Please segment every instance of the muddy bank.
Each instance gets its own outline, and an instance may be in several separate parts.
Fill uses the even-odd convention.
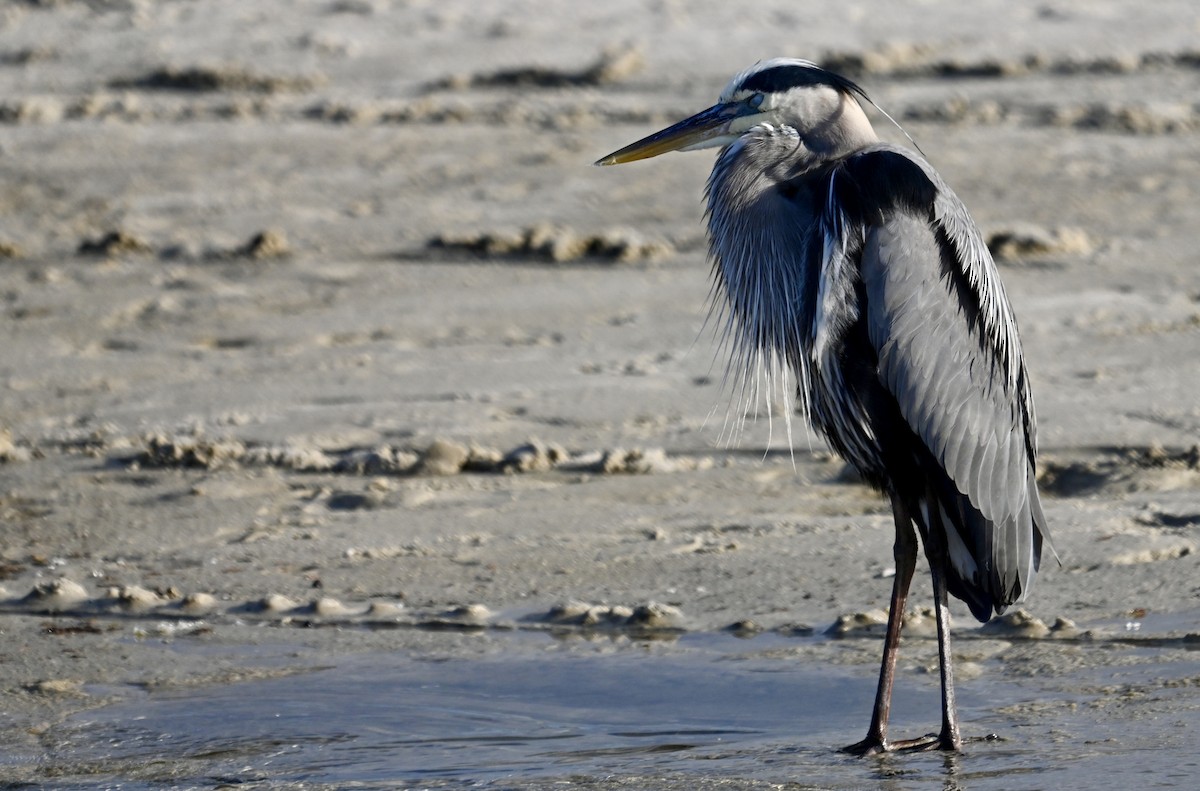
[[[1200,329],[1196,184],[1200,183],[1193,7],[1190,2],[941,7],[829,7],[616,4],[575,9],[570,21],[523,2],[412,4],[363,2],[163,4],[61,2],[9,4],[0,17],[0,314],[6,337],[0,365],[0,695],[8,743],[45,755],[70,714],[152,690],[204,689],[253,678],[291,676],[363,651],[467,660],[557,633],[640,652],[655,638],[782,640],[797,659],[868,670],[877,660],[876,626],[891,584],[891,515],[776,398],[760,399],[730,376],[708,316],[701,195],[711,158],[693,153],[614,170],[590,167],[597,156],[707,105],[736,70],[774,54],[821,58],[853,74],[905,126],[970,207],[996,254],[1021,326],[1039,414],[1046,509],[1062,564],[1048,560],[1022,615],[983,630],[955,609],[965,684],[1025,669],[1004,722],[1038,723],[1066,687],[1038,687],[1038,674],[1086,670],[1120,700],[1160,701],[1150,676],[1123,698],[1121,669],[1142,651],[1184,652],[1200,626],[1197,347]],[[926,582],[920,577],[911,625],[918,658]]]

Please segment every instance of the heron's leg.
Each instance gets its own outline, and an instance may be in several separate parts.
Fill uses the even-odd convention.
[[[905,751],[934,750],[960,751],[962,743],[956,710],[951,649],[946,568],[949,560],[937,530],[929,529],[926,547],[932,578],[938,638],[942,701],[942,723],[940,733],[909,740],[891,742],[887,746],[890,750]]]
[[[896,567],[882,661],[872,718],[866,738],[861,741],[843,748],[844,752],[859,755],[866,755],[889,751],[891,747],[887,741],[886,734],[904,609],[917,558],[917,538],[906,508],[894,496],[892,500],[896,533],[894,553]]]
[[[934,598],[939,645],[939,658],[942,698],[942,726],[938,736],[930,735],[913,739],[889,742],[885,747],[890,751],[918,751],[935,750],[960,751],[962,742],[960,735],[954,694],[949,625],[948,594],[942,563],[937,562],[935,552],[930,559],[931,575],[933,580]]]
[[[939,648],[940,669],[942,693],[942,724],[937,746],[942,749],[956,751],[960,750],[962,745],[956,708],[950,638],[948,599],[945,574],[940,564],[931,564]]]

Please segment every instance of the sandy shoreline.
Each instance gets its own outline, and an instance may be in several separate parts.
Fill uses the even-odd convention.
[[[531,3],[302,3],[298,4],[14,3],[0,12],[0,290],[6,337],[0,364],[0,699],[8,742],[36,755],[66,716],[134,688],[170,688],[288,671],[352,651],[433,651],[439,628],[540,629],[595,621],[624,635],[653,627],[713,634],[734,624],[823,631],[841,617],[886,605],[892,518],[797,421],[790,444],[779,407],[733,403],[705,309],[708,287],[699,214],[708,157],[683,155],[628,169],[590,168],[595,157],[706,104],[736,69],[767,55],[827,56],[857,76],[913,135],[999,246],[1004,278],[1021,325],[1039,413],[1047,513],[1064,565],[1046,564],[1025,610],[1049,629],[1059,620],[1064,667],[1075,661],[1077,640],[1168,640],[1180,650],[1199,631],[1200,405],[1198,401],[1200,120],[1192,4],[1085,3],[876,11],[836,6],[820,21],[798,18],[792,3],[768,3],[742,19],[722,4],[588,7],[569,29]],[[999,672],[1020,635],[1000,633],[1010,647],[978,662],[980,673]],[[345,629],[264,628],[310,621],[344,623]],[[164,642],[191,640],[209,650],[164,653]],[[271,652],[281,643],[295,647],[294,663]],[[850,661],[876,662],[870,641]],[[400,628],[351,629],[374,618]],[[964,607],[956,628],[975,633]]]

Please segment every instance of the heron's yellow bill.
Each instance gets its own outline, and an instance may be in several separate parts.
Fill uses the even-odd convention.
[[[725,144],[731,140],[730,124],[738,114],[734,105],[718,104],[616,151],[596,161],[597,166],[621,164],[654,157],[667,152],[689,150]]]

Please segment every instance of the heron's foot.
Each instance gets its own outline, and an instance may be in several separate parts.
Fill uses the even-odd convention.
[[[891,744],[894,751],[901,752],[916,752],[940,750],[950,752],[961,752],[961,739],[956,736],[943,733],[937,735],[931,734],[913,739],[897,741]]]
[[[872,736],[866,738],[853,744],[841,748],[841,752],[857,756],[865,756],[881,754],[889,751],[890,746],[878,737]]]
[[[858,756],[866,756],[897,752],[915,752],[941,750],[952,752],[961,751],[961,739],[955,735],[943,733],[944,734],[931,734],[913,739],[889,741],[870,735],[862,741],[842,748],[842,752]]]

